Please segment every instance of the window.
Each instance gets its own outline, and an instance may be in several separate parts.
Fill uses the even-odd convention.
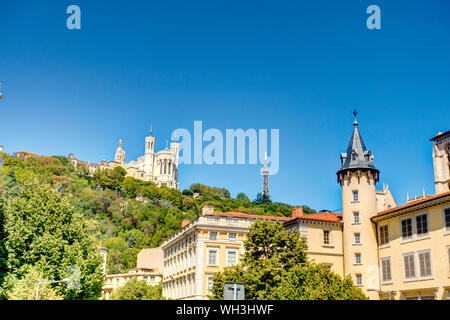
[[[353,223],[358,224],[360,223],[359,214],[359,212],[354,212],[353,215]]]
[[[446,248],[448,249],[448,256],[449,270],[448,268],[450,274],[450,247]],[[449,295],[450,293],[450,288],[449,290]]]
[[[361,261],[361,254],[359,253],[355,253],[355,264],[359,264],[363,263]]]
[[[392,281],[391,264],[391,258],[389,257],[387,258],[385,258],[381,259],[382,282],[384,283]]]
[[[445,208],[444,211],[444,223],[445,231],[450,232],[450,208]]]
[[[362,275],[360,274],[356,274],[356,285],[358,286],[362,286]]]
[[[208,216],[207,219],[207,221],[217,222],[218,221],[218,217],[210,216]]]
[[[213,266],[217,266],[218,264],[217,257],[218,259],[217,250],[218,249],[209,249],[208,252],[208,265]]]
[[[355,233],[354,236],[354,244],[359,244],[361,243],[360,238],[360,233]]]
[[[237,223],[238,222],[237,219],[230,217],[227,218],[227,223]]]
[[[412,219],[410,218],[406,218],[401,221],[402,235],[402,239],[404,240],[413,238],[412,237]]]
[[[236,239],[236,233],[230,233],[229,232],[228,237],[230,241],[235,241]]]
[[[330,244],[330,231],[328,230],[324,230],[323,233],[323,244],[328,245]]]
[[[403,254],[404,273],[404,278],[407,279],[414,279],[416,276],[414,258],[414,253]]]
[[[210,295],[212,294],[213,280],[213,276],[208,276],[207,281],[207,286],[208,294]]]
[[[431,257],[431,253],[429,250],[425,251],[418,252],[419,263],[420,271],[420,277],[430,277],[432,276]]]
[[[359,200],[359,196],[358,191],[353,191],[353,200],[354,202],[358,202]]]
[[[427,214],[423,214],[416,216],[416,222],[417,236],[426,236],[428,233],[428,229]]]
[[[210,240],[216,240],[217,238],[217,232],[210,232],[209,235]]]
[[[227,253],[227,266],[231,266],[236,265],[237,261],[237,251],[233,250],[229,250]]]
[[[380,242],[380,246],[385,245],[389,243],[389,228],[388,224],[384,224],[386,225],[381,225],[379,228]]]

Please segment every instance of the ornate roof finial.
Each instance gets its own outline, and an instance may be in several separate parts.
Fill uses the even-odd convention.
[[[358,126],[357,115],[358,113],[356,107],[353,112],[353,114],[355,118],[353,125],[354,123],[354,126]]]
[[[150,136],[152,136],[152,125],[151,123],[150,130]]]
[[[124,139],[120,138],[119,143],[120,147],[123,147],[123,140]]]

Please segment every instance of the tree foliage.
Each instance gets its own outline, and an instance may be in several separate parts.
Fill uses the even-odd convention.
[[[98,251],[86,231],[81,216],[77,215],[67,198],[61,196],[58,191],[46,184],[33,184],[24,186],[17,197],[8,200],[5,212],[5,224],[7,260],[8,270],[20,279],[26,276],[30,266],[34,266],[41,271],[43,277],[51,279],[62,279],[68,276],[67,269],[71,266],[77,266],[81,272],[81,288],[68,290],[65,284],[58,284],[58,293],[69,299],[90,299],[99,297],[103,280],[101,268],[101,258]]]
[[[111,300],[164,300],[162,293],[162,284],[155,285],[155,286],[147,284],[147,282],[143,280],[138,280],[135,278],[127,282],[125,285],[124,285],[115,290],[115,291],[111,297]]]
[[[28,269],[24,276],[19,280],[15,275],[11,275],[9,280],[10,284],[8,285],[9,289],[7,293],[8,299],[13,300],[36,300],[37,285],[37,281],[43,282],[49,280],[44,278],[42,272],[31,266]],[[41,284],[39,288],[38,299],[41,300],[61,300],[64,298],[49,284]]]

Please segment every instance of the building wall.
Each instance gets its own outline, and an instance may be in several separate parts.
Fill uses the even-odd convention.
[[[447,299],[447,293],[445,287],[450,288],[450,230],[446,231],[443,225],[443,220],[444,208],[450,208],[450,203],[444,205],[440,205],[429,208],[417,210],[407,214],[385,220],[378,223],[378,228],[383,225],[387,224],[389,229],[389,243],[379,247],[380,266],[382,259],[390,258],[391,262],[391,267],[392,281],[382,282],[382,270],[380,270],[381,291],[396,291],[394,299],[405,299],[408,297],[427,294],[434,294],[436,299]],[[416,253],[414,257],[416,274],[420,272],[419,261],[417,253],[423,250],[430,250],[431,254],[431,258],[432,276],[425,278],[418,277],[414,280],[406,280],[404,274],[404,266],[403,255],[412,252]],[[402,239],[401,232],[401,220],[406,217],[413,217],[413,222],[416,214],[428,213],[429,228],[427,236],[419,237],[415,234],[411,240],[406,241]],[[413,223],[413,232],[417,231]]]
[[[207,216],[203,215],[198,218],[171,236],[166,241],[161,247],[164,253],[164,264],[163,297],[174,299],[199,299],[203,300],[208,299],[209,292],[208,281],[216,272],[221,271],[227,266],[227,251],[232,250],[237,251],[236,260],[238,264],[244,251],[243,243],[250,226],[256,220],[253,218],[232,217],[218,216]],[[208,250],[216,250],[217,254],[217,263],[209,264]],[[191,248],[195,258],[188,258],[189,254],[189,248]],[[229,239],[229,233],[237,235],[235,239]],[[212,239],[211,233],[216,233],[216,239]]]
[[[307,227],[308,236],[307,240],[308,246],[308,257],[316,263],[323,263],[329,265],[331,270],[341,276],[344,276],[343,248],[342,225],[323,223],[308,223],[308,229]],[[328,230],[330,237],[330,244],[324,244],[324,230]]]
[[[350,275],[354,283],[358,286],[372,299],[378,299],[378,293],[366,290],[373,286],[379,285],[373,282],[373,275],[378,269],[377,244],[375,233],[375,227],[370,219],[377,211],[377,206],[375,185],[375,181],[372,175],[369,177],[368,172],[361,172],[359,179],[356,172],[351,172],[349,177],[346,174],[341,184],[344,229],[343,230],[344,268],[345,275]],[[359,223],[354,223],[354,213],[359,212]],[[355,234],[360,234],[360,244],[355,244]],[[361,254],[361,264],[356,264],[356,254]],[[358,191],[358,201],[353,200],[353,191]],[[359,274],[362,278],[362,284],[357,284],[357,278]]]
[[[133,279],[141,280],[145,281],[150,285],[159,285],[163,277],[161,272],[146,272],[142,270],[138,270],[136,271],[131,271],[125,274],[112,274],[106,275],[104,284],[102,288],[102,295],[100,299],[109,300],[114,291]]]

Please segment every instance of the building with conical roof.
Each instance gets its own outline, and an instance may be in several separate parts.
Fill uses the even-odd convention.
[[[368,290],[370,286],[369,280],[374,270],[369,267],[378,265],[376,230],[370,219],[377,211],[377,198],[376,183],[378,182],[380,172],[375,166],[373,162],[373,155],[366,147],[360,134],[355,110],[355,119],[353,125],[353,132],[346,153],[342,153],[340,157],[341,161],[341,168],[337,173],[338,181],[341,187],[343,219],[344,228],[343,232],[344,246],[343,244],[344,256],[344,265],[345,275],[350,275],[354,283],[362,288],[373,300],[379,296],[375,293]]]

